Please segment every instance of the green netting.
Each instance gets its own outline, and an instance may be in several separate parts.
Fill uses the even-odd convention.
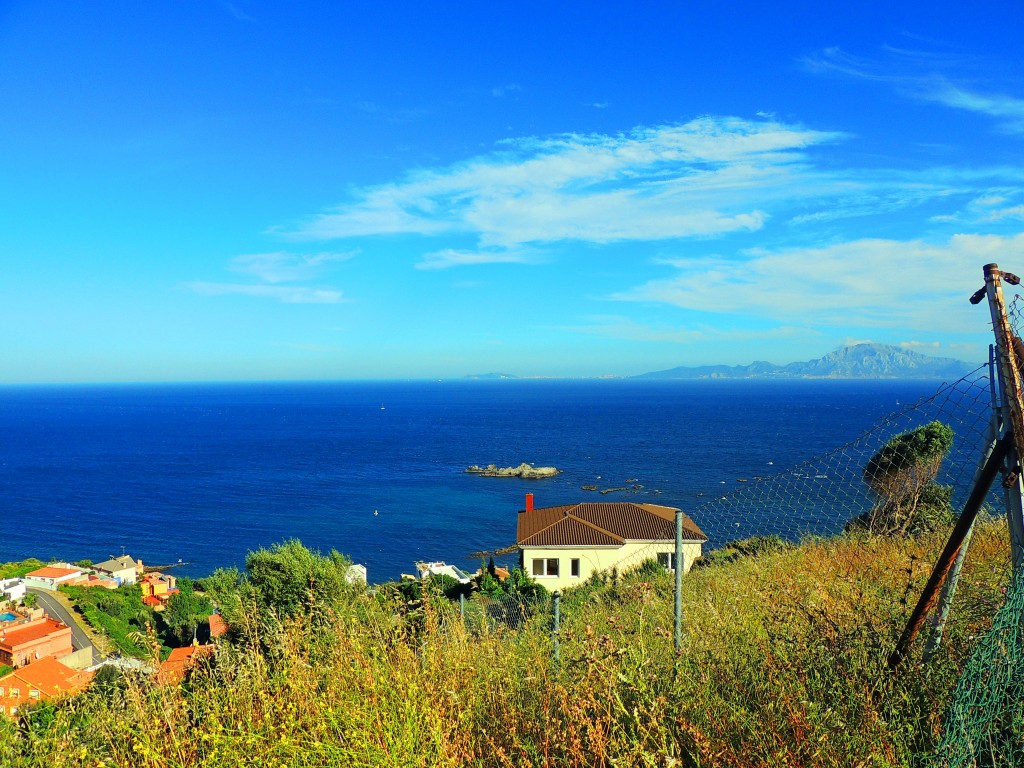
[[[1024,765],[1024,568],[1018,568],[1015,579],[1008,592],[1006,602],[996,616],[991,629],[979,642],[958,683],[952,704],[947,714],[941,741],[935,752],[926,762],[927,768],[965,768],[975,766],[1017,768]]]

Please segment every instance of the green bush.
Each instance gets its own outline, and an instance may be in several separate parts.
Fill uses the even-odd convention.
[[[864,529],[874,534],[894,536],[917,535],[931,531],[952,521],[954,515],[950,503],[953,489],[934,483],[942,463],[952,448],[954,435],[950,426],[938,421],[933,421],[914,430],[897,435],[872,456],[865,468],[863,478],[876,496],[876,505],[849,523],[848,529]]]

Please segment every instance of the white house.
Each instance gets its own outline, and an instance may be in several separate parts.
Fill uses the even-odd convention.
[[[367,570],[365,565],[352,563],[348,568],[346,572],[345,579],[349,584],[358,585],[367,585]]]
[[[73,567],[46,566],[27,573],[24,579],[25,585],[29,588],[37,588],[54,591],[62,584],[73,584],[83,577],[81,569]]]
[[[526,573],[550,590],[562,589],[585,582],[592,574],[617,568],[623,572],[639,566],[643,561],[656,558],[671,570],[674,566],[676,509],[659,505],[622,502],[586,503],[533,509],[532,494],[527,494],[527,509],[518,512],[517,543]],[[683,514],[683,572],[688,571],[701,552],[707,537],[691,519]]]
[[[0,579],[0,590],[7,600],[14,602],[20,601],[26,595],[26,586],[24,580],[18,578]]]
[[[472,576],[456,566],[447,564],[444,562],[436,561],[434,562],[417,562],[415,563],[420,579],[423,580],[433,575],[442,575],[451,577],[462,584],[466,584],[470,582]]]
[[[107,574],[116,580],[119,585],[134,584],[143,570],[141,561],[137,562],[129,556],[123,555],[99,563],[92,566],[96,571]]]

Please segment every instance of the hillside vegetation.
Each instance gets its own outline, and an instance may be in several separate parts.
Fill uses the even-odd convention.
[[[209,586],[231,596],[232,633],[209,664],[198,668],[182,686],[158,686],[143,678],[108,677],[84,694],[56,706],[43,706],[0,732],[0,764],[20,766],[263,766],[892,766],[911,765],[934,746],[951,692],[974,638],[988,626],[1009,575],[1005,525],[995,520],[978,526],[944,647],[925,673],[913,663],[890,675],[885,663],[944,539],[945,531],[901,541],[862,533],[772,549],[695,570],[684,579],[685,628],[682,653],[673,651],[672,577],[654,571],[565,594],[559,666],[552,659],[549,615],[536,614],[518,631],[497,623],[460,621],[457,605],[430,593],[415,610],[397,590],[368,595],[335,581],[328,592],[311,583],[300,592],[260,587],[238,574],[220,574]],[[330,580],[330,557],[308,564]],[[274,590],[287,597],[281,611],[273,608]]]

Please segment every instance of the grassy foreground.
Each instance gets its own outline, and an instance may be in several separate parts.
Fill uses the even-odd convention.
[[[219,646],[215,659],[180,686],[156,686],[146,679],[112,680],[58,706],[41,708],[18,724],[0,722],[0,764],[16,766],[311,766],[909,766],[933,747],[949,697],[974,638],[988,626],[1009,575],[1005,525],[991,521],[977,529],[943,649],[926,672],[911,662],[894,677],[884,664],[944,540],[943,535],[900,541],[865,536],[808,542],[799,547],[694,571],[684,579],[685,647],[677,656],[672,647],[672,577],[660,573],[567,594],[563,606],[560,666],[553,664],[548,617],[537,616],[523,629],[463,626],[455,609],[440,596],[425,602],[424,617],[412,622],[397,599],[351,595],[322,617],[270,622],[254,617],[241,638]]]

